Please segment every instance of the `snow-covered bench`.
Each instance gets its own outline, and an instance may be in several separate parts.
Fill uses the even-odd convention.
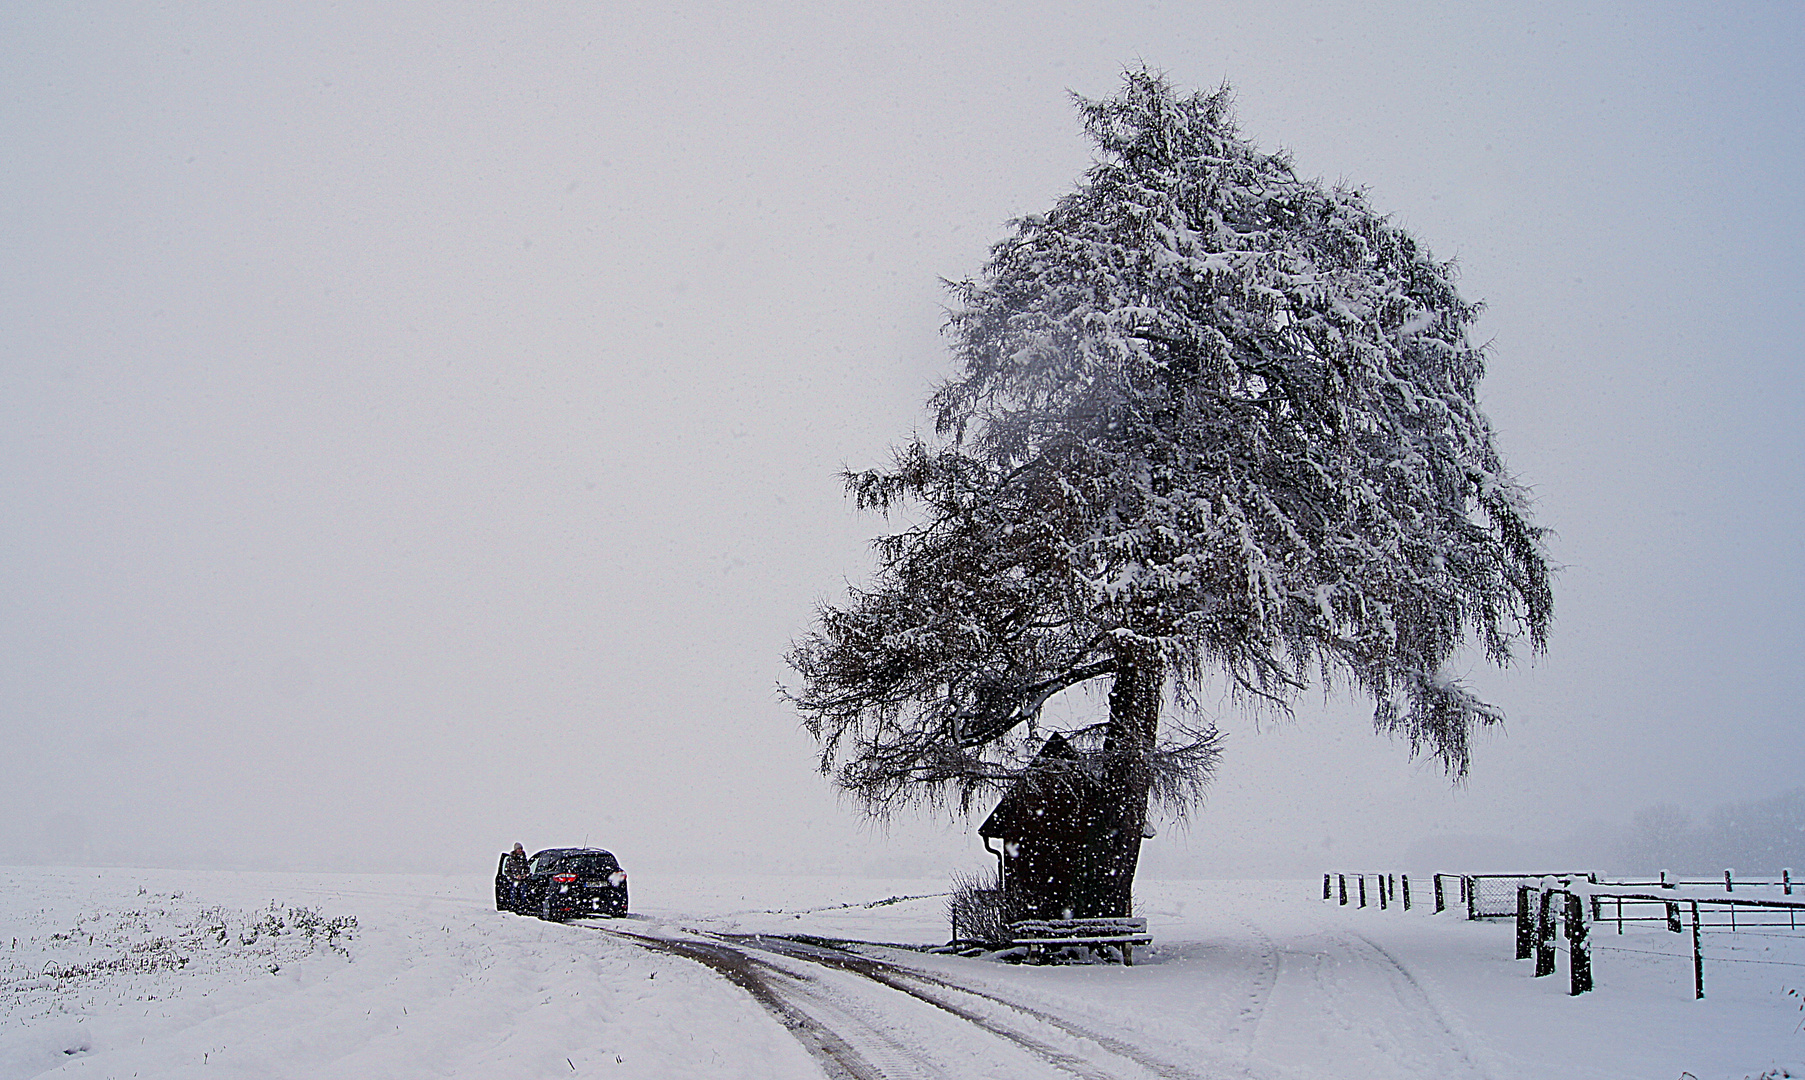
[[[1112,945],[1120,947],[1124,965],[1133,966],[1132,951],[1136,945],[1150,945],[1153,938],[1147,933],[1145,918],[1092,918],[1086,919],[1026,920],[1009,924],[1013,945],[1027,947],[1030,957],[1037,957],[1050,947]]]

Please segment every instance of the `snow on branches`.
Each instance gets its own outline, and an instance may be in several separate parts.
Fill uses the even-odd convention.
[[[1299,178],[1285,156],[1262,153],[1236,131],[1227,90],[1181,97],[1156,73],[1131,71],[1116,97],[1079,104],[1098,157],[1082,183],[1045,214],[1016,221],[977,279],[958,284],[949,333],[963,370],[932,397],[940,443],[905,446],[891,467],[846,478],[861,507],[882,511],[909,499],[917,525],[880,538],[877,583],[822,611],[820,625],[790,655],[805,684],[792,696],[822,747],[822,767],[874,807],[955,786],[963,798],[1020,772],[1024,737],[1050,695],[1085,680],[1151,672],[1186,705],[1207,678],[1223,675],[1247,701],[1283,706],[1314,677],[1349,684],[1375,701],[1375,723],[1460,776],[1468,769],[1470,731],[1499,717],[1444,671],[1458,648],[1475,636],[1492,662],[1508,665],[1519,640],[1544,648],[1553,604],[1542,529],[1530,519],[1525,492],[1506,472],[1475,396],[1485,359],[1466,334],[1479,309],[1457,295],[1452,268],[1369,208],[1363,194]],[[1136,755],[1155,794],[1181,804],[1196,795],[1216,757],[1209,728],[1162,746],[1144,721],[1129,740],[1112,710],[1111,752]]]

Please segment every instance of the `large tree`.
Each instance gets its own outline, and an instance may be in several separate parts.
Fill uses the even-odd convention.
[[[1159,74],[1131,70],[1117,96],[1078,104],[1097,155],[1081,184],[1045,214],[1014,221],[977,278],[958,284],[948,329],[961,370],[931,398],[938,437],[901,447],[891,467],[846,476],[861,508],[908,512],[905,525],[877,540],[877,581],[830,606],[788,656],[802,683],[789,692],[821,746],[821,769],[876,812],[916,799],[972,798],[1026,775],[1041,707],[1054,693],[1093,680],[1109,680],[1107,719],[1079,735],[1086,779],[1108,791],[1113,818],[1099,844],[1113,892],[1103,914],[1126,912],[1150,798],[1182,811],[1201,791],[1217,758],[1215,727],[1195,718],[1161,738],[1162,703],[1198,717],[1197,690],[1216,679],[1246,705],[1284,707],[1314,679],[1370,697],[1376,726],[1464,776],[1472,731],[1501,717],[1448,674],[1449,661],[1472,639],[1502,667],[1523,638],[1543,649],[1553,607],[1542,530],[1530,518],[1524,489],[1507,474],[1475,396],[1485,357],[1467,333],[1479,309],[1455,291],[1453,268],[1370,208],[1362,193],[1298,177],[1286,156],[1262,153],[1236,131],[1227,89],[1181,97]]]

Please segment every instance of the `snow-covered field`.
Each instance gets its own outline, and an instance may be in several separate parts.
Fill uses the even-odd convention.
[[[1157,941],[1133,966],[1030,967],[872,947],[852,961],[776,938],[782,934],[935,944],[947,934],[939,897],[872,902],[944,891],[942,881],[633,875],[634,919],[556,925],[493,911],[488,878],[7,867],[0,881],[0,1077],[726,1077],[913,1076],[1254,1077],[1727,1078],[1805,1076],[1805,930],[1707,934],[1707,1000],[1693,1000],[1689,939],[1650,929],[1595,928],[1597,991],[1569,999],[1564,957],[1557,976],[1538,980],[1513,955],[1512,927],[1431,914],[1325,905],[1317,882],[1140,882],[1139,900]]]

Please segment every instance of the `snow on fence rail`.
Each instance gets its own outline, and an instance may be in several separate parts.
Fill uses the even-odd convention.
[[[1790,869],[1777,882],[1747,881],[1733,883],[1717,894],[1717,882],[1689,882],[1664,879],[1658,882],[1609,882],[1593,891],[1592,909],[1595,921],[1615,923],[1621,935],[1626,924],[1662,924],[1671,932],[1679,933],[1680,905],[1695,899],[1706,905],[1701,910],[1704,928],[1734,930],[1763,928],[1805,929],[1805,889],[1801,889],[1799,901],[1783,899],[1794,895]],[[1744,889],[1741,895],[1732,896],[1737,884]],[[1765,899],[1750,892],[1766,889]]]
[[[1469,921],[1514,917],[1516,925],[1516,959],[1535,959],[1535,977],[1554,975],[1561,936],[1567,943],[1571,995],[1593,990],[1590,931],[1594,924],[1614,924],[1620,937],[1627,925],[1659,923],[1668,933],[1683,934],[1690,928],[1695,999],[1704,998],[1705,932],[1766,929],[1796,931],[1805,926],[1805,887],[1795,900],[1791,869],[1783,870],[1778,881],[1736,880],[1733,870],[1725,870],[1722,881],[1679,881],[1663,871],[1658,881],[1600,881],[1594,873],[1432,875],[1437,915],[1450,908],[1450,882],[1458,885],[1458,902]],[[1401,881],[1404,911],[1411,909],[1408,875],[1374,874],[1323,874],[1323,900],[1368,907],[1367,877],[1373,877],[1377,908],[1396,901]],[[1758,963],[1805,968],[1805,963],[1718,955],[1713,962]],[[1648,950],[1600,945],[1602,951],[1652,952]],[[1650,954],[1685,958],[1680,954],[1655,950]],[[1506,889],[1512,902],[1507,906],[1499,902]]]
[[[1660,906],[1666,931],[1683,935],[1687,928],[1682,922],[1682,907],[1689,916],[1695,999],[1705,998],[1705,975],[1703,933],[1706,928],[1738,929],[1738,910],[1742,910],[1741,928],[1746,930],[1758,926],[1798,929],[1801,916],[1805,914],[1805,901],[1768,900],[1727,895],[1691,895],[1636,892],[1622,886],[1559,888],[1544,882],[1538,901],[1532,899],[1530,886],[1520,888],[1517,918],[1517,959],[1525,959],[1534,951],[1537,976],[1553,973],[1553,942],[1546,924],[1551,895],[1566,894],[1569,915],[1570,963],[1575,972],[1585,967],[1585,989],[1591,989],[1589,949],[1583,949],[1586,900],[1590,901],[1594,923],[1607,903],[1621,912],[1624,903]],[[1720,956],[1714,962],[1762,963],[1805,968],[1805,964]],[[1576,973],[1573,994],[1582,993]],[[1578,937],[1574,936],[1573,918],[1579,919]],[[1648,951],[1601,947],[1607,951]],[[1707,912],[1719,912],[1716,920],[1707,919]],[[1625,919],[1619,918],[1618,931],[1621,936]]]
[[[1545,878],[1597,880],[1591,873],[1477,874],[1461,875],[1438,873],[1431,876],[1435,913],[1442,913],[1453,902],[1464,908],[1469,919],[1507,918],[1513,916],[1515,889],[1521,884],[1538,882]],[[1324,873],[1323,900],[1337,899],[1342,906],[1369,907],[1368,878],[1372,879],[1370,905],[1385,909],[1395,904],[1407,912],[1412,906],[1410,876],[1385,873]]]
[[[1777,880],[1735,879],[1733,870],[1724,870],[1723,879],[1677,880],[1662,872],[1659,880],[1602,880],[1594,872],[1562,872],[1463,874],[1437,873],[1431,876],[1435,913],[1441,913],[1453,904],[1464,908],[1469,921],[1514,918],[1517,890],[1524,885],[1534,886],[1548,877],[1564,883],[1580,879],[1592,885],[1616,888],[1709,889],[1732,893],[1737,889],[1779,889],[1784,896],[1793,896],[1795,884],[1805,897],[1805,883],[1793,882],[1791,869],[1785,869]],[[1338,899],[1342,905],[1387,907],[1401,903],[1405,911],[1411,908],[1409,876],[1384,873],[1327,873],[1323,875],[1323,900]],[[1733,912],[1722,915],[1723,925],[1733,926],[1737,917]],[[1659,921],[1650,917],[1626,915],[1624,921]],[[1596,902],[1592,905],[1594,921],[1605,918]]]
[[[1469,920],[1511,918],[1515,913],[1515,893],[1519,885],[1536,883],[1551,877],[1564,882],[1576,878],[1596,883],[1596,875],[1588,872],[1501,874],[1457,874],[1437,873],[1431,876],[1435,912],[1439,914],[1455,903],[1464,909]],[[1412,908],[1410,876],[1385,873],[1324,873],[1323,900],[1337,899],[1342,906],[1376,906],[1382,909],[1399,904],[1405,912]],[[1369,905],[1368,878],[1372,881]]]

